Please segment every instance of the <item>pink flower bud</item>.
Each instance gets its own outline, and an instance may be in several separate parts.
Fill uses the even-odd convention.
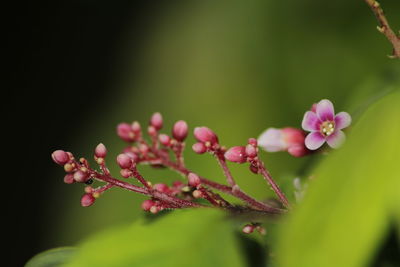
[[[246,158],[247,158],[245,150],[245,147],[241,146],[236,146],[231,148],[224,154],[224,155],[227,160],[232,162],[241,163],[242,163],[246,162]]]
[[[89,179],[89,174],[86,172],[84,172],[80,170],[79,170],[74,173],[73,177],[76,182],[84,183],[85,182]]]
[[[132,165],[132,160],[128,155],[124,154],[119,154],[117,157],[117,163],[120,167],[122,169],[129,169]]]
[[[154,127],[156,130],[160,130],[163,126],[163,120],[162,115],[158,112],[157,112],[153,114],[150,120],[150,125]]]
[[[133,142],[135,137],[135,135],[133,131],[132,130],[130,125],[126,123],[120,123],[117,127],[117,133],[119,137],[123,140],[127,142]]]
[[[245,151],[246,155],[250,158],[253,158],[257,156],[257,147],[253,145],[249,144],[246,147]]]
[[[71,184],[75,182],[74,177],[74,175],[70,173],[68,175],[67,173],[64,177],[64,182],[67,184]]]
[[[304,144],[296,144],[298,145],[293,145],[288,148],[288,153],[295,157],[302,157],[309,154],[310,152],[311,151],[307,149]]]
[[[201,182],[201,181],[198,175],[194,173],[189,173],[188,176],[188,181],[189,185],[193,187],[197,187]]]
[[[83,207],[87,207],[92,205],[95,201],[96,199],[92,196],[94,195],[90,194],[86,193],[88,194],[84,194],[81,199],[81,204]]]
[[[257,140],[254,138],[249,138],[248,140],[248,144],[252,145],[256,147],[258,144]]]
[[[124,154],[125,154],[132,159],[133,164],[134,163],[138,161],[139,157],[138,155],[131,151],[125,151],[124,149]]]
[[[139,123],[140,122],[134,121],[131,126],[132,131],[136,134],[140,133],[141,131],[141,127]]]
[[[149,211],[153,214],[159,213],[158,212],[162,209],[159,207],[154,205],[154,206],[151,207]]]
[[[247,234],[251,234],[254,230],[255,227],[252,225],[245,225],[242,230],[243,233]]]
[[[259,170],[257,166],[251,165],[250,165],[249,169],[252,173],[257,174],[258,174]]]
[[[201,191],[199,190],[194,190],[192,193],[193,197],[197,199],[197,198],[201,198],[203,195]]]
[[[155,202],[151,200],[144,200],[146,201],[142,202],[141,207],[144,211],[149,211],[151,208],[152,207],[155,205]]]
[[[53,152],[52,155],[51,155],[54,162],[60,165],[63,165],[69,162],[70,158],[67,152],[66,152],[62,150],[57,150]]]
[[[148,125],[148,134],[151,136],[155,136],[157,135],[157,131],[155,127],[150,125],[149,127]]]
[[[214,144],[218,143],[218,138],[214,132],[210,129],[206,127],[196,127],[194,130],[194,135],[197,140],[202,143],[209,142],[212,144]]]
[[[144,144],[140,144],[139,147],[139,149],[140,153],[144,154],[148,153],[150,149],[148,145]]]
[[[198,154],[202,154],[206,152],[207,150],[206,145],[205,147],[204,143],[199,142],[194,144],[193,144],[192,148],[194,152]]]
[[[121,169],[120,172],[121,176],[125,178],[127,178],[131,177],[133,173],[132,172],[131,170],[127,169]]]
[[[288,147],[295,145],[304,144],[305,142],[305,138],[306,136],[304,131],[300,129],[288,127],[282,129],[283,138]]]
[[[100,145],[99,143],[95,149],[95,156],[98,158],[105,158],[107,153],[107,150],[105,146],[103,145],[105,144],[100,143]]]
[[[164,145],[164,146],[168,146],[170,145],[170,141],[171,141],[169,136],[165,134],[161,134],[160,133],[159,138],[160,143]]]
[[[171,190],[169,188],[166,184],[160,183],[156,184],[152,187],[156,190],[163,193],[167,193]]]
[[[176,122],[173,127],[172,134],[173,136],[176,140],[181,142],[184,141],[188,134],[188,126],[186,122],[182,120]]]

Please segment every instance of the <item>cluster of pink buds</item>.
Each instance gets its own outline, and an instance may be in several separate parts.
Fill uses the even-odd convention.
[[[302,126],[313,131],[307,138],[304,131],[294,128],[270,129],[257,140],[251,137],[245,146],[235,146],[228,149],[220,145],[217,135],[210,129],[206,127],[194,127],[194,136],[197,141],[192,147],[193,151],[198,154],[208,153],[215,157],[228,184],[218,183],[200,176],[198,172],[188,169],[185,165],[183,154],[185,147],[185,140],[189,132],[189,128],[186,122],[182,120],[177,121],[172,128],[171,135],[161,132],[163,125],[163,119],[160,113],[155,113],[151,116],[147,130],[147,136],[143,133],[141,125],[136,121],[131,124],[122,123],[117,126],[117,135],[128,144],[115,159],[120,169],[120,174],[124,179],[118,179],[112,176],[106,164],[107,148],[102,144],[97,145],[93,156],[98,168],[92,168],[87,159],[83,158],[76,160],[72,153],[59,150],[53,152],[52,157],[53,161],[64,167],[65,173],[64,182],[68,184],[79,183],[85,184],[84,193],[81,199],[81,205],[85,207],[91,206],[104,192],[113,187],[118,187],[149,197],[140,205],[143,210],[154,214],[166,209],[213,207],[233,212],[242,212],[246,210],[271,215],[278,215],[286,212],[290,207],[289,201],[269,172],[264,163],[260,160],[258,146],[271,151],[278,151],[285,150],[296,157],[303,156],[309,153],[310,149],[306,139],[315,139],[316,133],[323,135],[329,145],[333,142],[329,135],[340,135],[340,130],[348,125],[345,114],[340,113],[335,117],[333,113],[333,107],[328,110],[317,106],[315,116],[307,112]],[[273,191],[281,205],[272,205],[255,199],[243,191],[236,182],[228,166],[227,161],[242,164],[247,163],[251,172],[262,176]],[[173,182],[171,186],[163,183],[152,184],[151,181],[142,176],[138,167],[144,164],[159,167],[166,167],[180,174],[183,180]],[[266,231],[257,223],[253,222],[243,227],[243,232],[250,233],[256,230],[262,234]],[[232,204],[222,197],[219,192],[231,195],[241,201],[244,205]],[[103,184],[97,187],[91,187],[94,180]],[[327,103],[317,104],[325,107]],[[332,129],[326,130],[332,124]]]

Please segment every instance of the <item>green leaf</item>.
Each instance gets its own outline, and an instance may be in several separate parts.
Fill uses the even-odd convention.
[[[175,211],[149,224],[142,220],[130,226],[110,230],[92,237],[80,246],[81,250],[68,266],[72,267],[83,266],[152,266],[156,267],[163,266],[245,266],[241,253],[238,248],[238,241],[235,237],[231,222],[225,218],[221,211],[206,209],[196,209],[194,210],[181,210]]]
[[[77,250],[76,248],[72,247],[59,247],[61,248],[56,248],[45,251],[40,253],[36,255],[26,263],[25,267],[53,267],[60,266],[66,263],[76,254]]]
[[[312,174],[314,176],[305,199],[281,227],[281,238],[277,248],[279,266],[286,267],[339,266],[354,267],[367,265],[374,255],[390,223],[394,221],[399,208],[400,179],[400,94],[398,91],[388,95],[371,106],[364,114],[352,129],[346,144],[340,149],[330,154]]]

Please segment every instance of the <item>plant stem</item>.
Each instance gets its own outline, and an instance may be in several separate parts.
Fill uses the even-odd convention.
[[[400,37],[392,30],[384,13],[383,10],[378,2],[374,0],[366,0],[364,1],[368,4],[375,15],[378,21],[380,26],[377,27],[378,31],[385,35],[386,37],[392,45],[393,47],[393,54],[389,57],[394,58],[399,58],[400,60]]]
[[[262,175],[265,179],[270,185],[272,189],[276,194],[277,195],[284,206],[289,208],[290,206],[290,205],[285,195],[273,179],[269,172],[266,169],[261,161],[259,161],[259,170]]]

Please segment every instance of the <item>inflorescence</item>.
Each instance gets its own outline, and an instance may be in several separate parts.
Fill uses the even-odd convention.
[[[319,147],[326,141],[332,146],[332,136],[336,136],[339,131],[340,136],[344,135],[341,130],[350,124],[350,115],[344,112],[334,115],[332,103],[328,100],[322,100],[304,115],[303,128],[311,133],[306,137],[306,133],[302,129],[290,128],[278,129],[270,128],[260,136],[258,140],[250,138],[245,146],[235,146],[228,149],[220,144],[218,136],[210,129],[206,127],[195,127],[194,136],[198,143],[192,144],[192,150],[198,154],[210,153],[219,164],[228,184],[221,184],[203,177],[198,173],[185,167],[183,153],[185,146],[185,140],[188,135],[189,128],[186,122],[181,120],[176,122],[173,126],[171,135],[159,132],[163,127],[163,119],[160,113],[154,113],[151,118],[147,130],[148,139],[144,138],[141,125],[136,121],[131,124],[125,123],[118,124],[117,135],[129,145],[117,156],[116,161],[120,169],[120,174],[123,178],[136,180],[141,185],[136,185],[113,177],[106,165],[107,149],[101,142],[94,150],[94,160],[98,166],[98,170],[92,168],[86,158],[77,159],[72,153],[61,150],[53,151],[52,156],[53,161],[64,167],[65,173],[64,182],[68,184],[77,183],[86,184],[81,201],[83,207],[91,206],[104,193],[111,188],[118,187],[150,197],[140,205],[143,210],[155,214],[165,209],[175,209],[213,207],[230,211],[245,210],[271,215],[277,215],[282,214],[289,210],[291,206],[287,198],[260,159],[258,145],[269,152],[286,151],[297,158],[310,154],[317,145],[311,146],[306,142],[310,135],[319,137]],[[227,161],[243,164],[247,163],[251,172],[262,176],[276,195],[280,205],[274,205],[257,200],[242,190],[236,182],[228,166]],[[148,179],[142,176],[136,166],[142,164],[146,164],[155,167],[165,167],[177,172],[185,178],[185,182],[175,181],[169,186],[163,183],[152,184]],[[243,233],[251,233],[255,230],[265,235],[265,229],[258,223],[251,223],[244,226]],[[232,204],[221,196],[218,192],[228,194],[242,201],[244,205]],[[91,185],[94,181],[103,182],[101,186],[95,188]],[[337,141],[333,147],[338,147]]]

